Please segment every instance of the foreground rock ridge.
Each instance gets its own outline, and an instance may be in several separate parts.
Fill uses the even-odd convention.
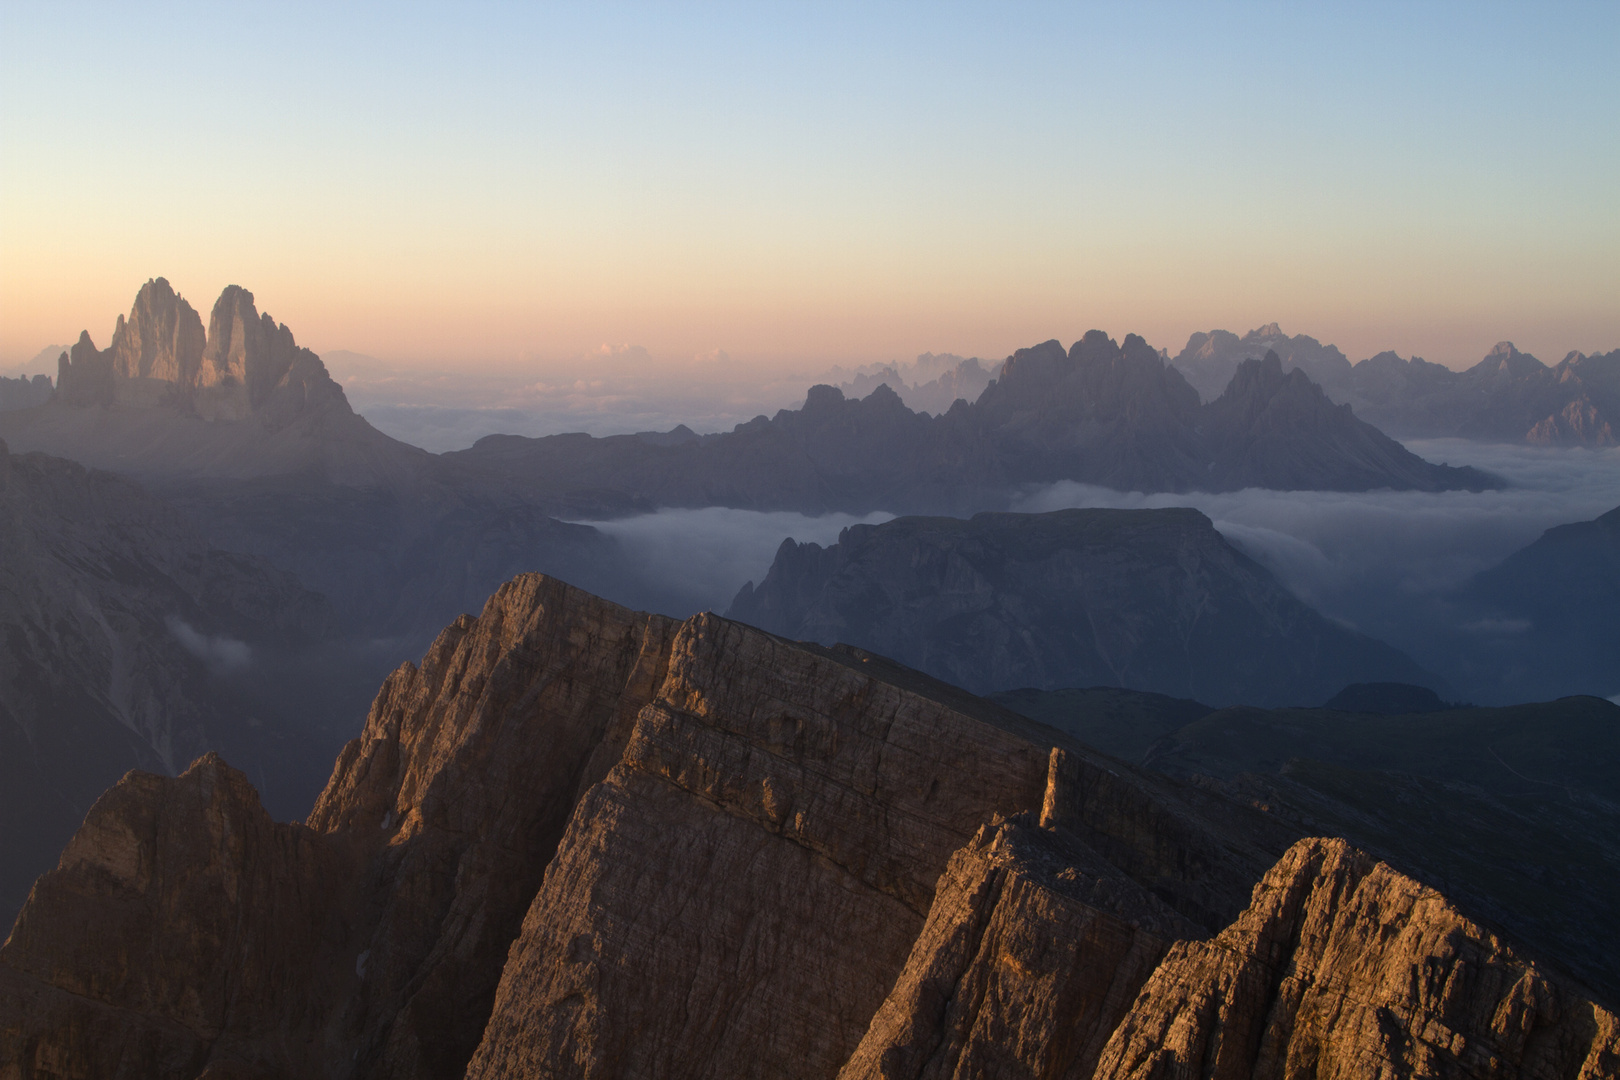
[[[39,879],[0,954],[0,1077],[998,1077],[1337,1076],[1604,1077],[1620,1069],[1620,1026],[1614,1016],[1454,910],[1444,898],[1336,840],[1300,839],[1259,810],[1101,755],[1057,732],[868,652],[798,643],[705,613],[682,622],[624,609],[541,575],[524,575],[445,630],[423,659],[390,675],[306,824],[272,822],[245,777],[211,754],[174,779],[133,772],[99,800],[53,871]]]

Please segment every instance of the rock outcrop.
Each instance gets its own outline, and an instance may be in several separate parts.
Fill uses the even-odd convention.
[[[1296,844],[1261,811],[1098,755],[1016,715],[867,653],[795,644],[708,614],[682,623],[629,611],[534,574],[512,582],[389,679],[306,825],[272,823],[242,776],[210,756],[174,780],[133,773],[99,801],[54,871],[41,879],[0,954],[0,1075],[78,1077],[697,1077],[1144,1076],[1218,1060],[1224,1076],[1263,1073],[1275,1063],[1460,1064],[1459,1076],[1595,1078],[1614,1068],[1616,1018],[1457,913],[1436,894],[1332,840]]]
[[[315,353],[298,346],[290,329],[256,310],[253,294],[235,285],[225,289],[213,307],[206,332],[198,313],[160,277],[143,285],[127,318],[119,317],[109,348],[98,351],[86,332],[63,360],[55,399],[43,407],[0,414],[0,432],[15,450],[37,450],[132,477],[177,508],[216,547],[254,555],[294,575],[332,601],[345,631],[359,637],[402,641],[396,660],[422,649],[449,620],[517,573],[536,569],[563,574],[605,592],[617,584],[634,594],[636,581],[607,537],[586,526],[568,524],[496,483],[381,434],[355,413]]]
[[[55,392],[47,408],[7,414],[2,433],[16,448],[42,451],[152,480],[175,476],[247,478],[306,473],[351,485],[399,484],[419,468],[429,455],[384,436],[355,414],[317,355],[297,345],[289,328],[255,309],[253,294],[235,285],[226,288],[214,306],[206,334],[199,314],[161,277],[143,285],[127,318],[119,316],[108,348],[98,351],[87,330],[60,360]]]
[[[1433,678],[1397,650],[1331,623],[1291,595],[1268,572],[1231,546],[1198,510],[1180,508],[1157,510],[1068,510],[1036,515],[980,514],[967,521],[948,518],[902,518],[880,525],[851,526],[829,547],[785,541],[764,581],[741,589],[727,615],[790,637],[830,643],[839,640],[873,650],[978,693],[1033,687],[1121,686],[1222,704],[1316,704],[1351,681],[1431,682]]]
[[[1567,991],[1491,934],[1462,916],[1438,894],[1355,851],[1341,840],[1309,840],[1299,842],[1256,888],[1252,906],[1212,942],[1177,942],[1146,984],[1105,1048],[1093,1076],[1099,1080],[1187,1075],[1360,1077],[1393,1076],[1523,1077],[1557,1076],[1599,1078],[1620,1072],[1620,1019]]]

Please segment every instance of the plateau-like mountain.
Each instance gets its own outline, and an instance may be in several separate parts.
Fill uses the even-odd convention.
[[[21,906],[30,881],[46,870],[100,793],[133,767],[174,773],[208,748],[224,750],[251,772],[270,806],[282,816],[304,813],[323,781],[320,762],[351,733],[378,672],[333,642],[333,613],[325,600],[255,557],[214,549],[172,509],[128,480],[43,454],[10,454],[0,442],[0,917],[9,918]]]
[[[493,482],[375,430],[352,409],[316,354],[298,346],[290,329],[256,310],[252,293],[230,285],[214,304],[206,331],[196,310],[161,277],[142,286],[127,318],[120,317],[107,350],[97,350],[87,332],[62,360],[54,397],[42,406],[0,414],[0,432],[15,450],[39,450],[136,478],[185,514],[218,547],[262,557],[331,599],[346,631],[404,640],[417,650],[445,623],[517,572],[540,569],[563,573],[601,589],[625,586],[627,577],[614,544],[591,528],[566,524]]]
[[[1317,709],[1212,708],[1204,704],[1115,689],[1022,690],[996,695],[995,700],[1102,750],[1155,771],[1204,783],[1307,832],[1337,834],[1469,905],[1470,910],[1565,966],[1615,1000],[1620,997],[1620,940],[1608,930],[1620,917],[1620,785],[1612,766],[1620,752],[1620,707],[1597,697],[1579,697],[1499,708],[1433,705],[1418,687],[1404,687],[1421,711],[1383,712],[1394,688],[1360,698],[1381,707],[1378,713],[1328,705]]]
[[[1310,381],[1283,374],[1272,358],[1245,365],[1218,400],[1204,406],[1181,374],[1135,334],[1120,344],[1094,330],[1066,351],[1056,340],[1014,353],[975,402],[960,401],[937,418],[911,411],[886,383],[861,400],[849,400],[834,386],[813,386],[802,409],[761,416],[727,433],[661,441],[637,436],[488,436],[467,450],[443,455],[471,471],[502,479],[542,506],[596,506],[603,515],[659,507],[723,506],[820,512],[959,512],[1004,507],[1017,485],[1068,480],[1138,491],[1226,491],[1250,486],[1338,490],[1481,490],[1501,482],[1475,469],[1430,464],[1324,397]]]
[[[1620,1068],[1620,1018],[1428,887],[1335,839],[1305,838],[1261,808],[1100,755],[1056,731],[869,654],[798,644],[708,614],[679,622],[628,611],[536,575],[514,581],[389,679],[306,825],[273,823],[243,776],[211,756],[173,780],[134,772],[99,801],[53,871],[39,881],[0,953],[0,1069],[62,1077],[774,1077],[1143,1077],[1219,1074],[1600,1078]]]
[[[763,582],[743,586],[726,615],[793,639],[856,644],[978,693],[1025,687],[1117,686],[1225,704],[1293,705],[1318,703],[1347,683],[1371,681],[1426,682],[1435,679],[1396,649],[1330,622],[1289,593],[1270,573],[1228,543],[1198,510],[1179,508],[1154,510],[1066,510],[1043,514],[982,513],[969,519],[915,517],[847,528],[830,547],[785,541]]]
[[[1404,359],[1391,351],[1351,364],[1337,348],[1304,335],[1288,336],[1273,323],[1242,336],[1219,330],[1194,334],[1173,362],[1206,399],[1213,399],[1244,361],[1276,351],[1285,370],[1301,370],[1334,401],[1352,406],[1357,416],[1402,438],[1450,436],[1492,441],[1571,445],[1613,445],[1620,436],[1620,350],[1590,356],[1574,351],[1552,368],[1504,340],[1477,364],[1461,373],[1419,358]]]

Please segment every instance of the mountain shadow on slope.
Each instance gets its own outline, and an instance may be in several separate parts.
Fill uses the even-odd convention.
[[[1620,949],[1609,931],[1620,910],[1620,786],[1612,765],[1620,754],[1620,706],[1589,696],[1495,708],[1451,707],[1400,714],[1340,708],[1267,710],[1244,707],[1219,709],[1116,689],[1100,702],[1099,691],[1021,691],[995,695],[995,700],[1131,762],[1177,777],[1195,778],[1306,833],[1331,831],[1471,905],[1476,913],[1533,945],[1613,1000],[1620,1000]]]
[[[727,615],[791,638],[858,645],[978,693],[1022,687],[1117,686],[1224,704],[1298,704],[1319,702],[1351,681],[1439,682],[1396,649],[1332,623],[1294,597],[1264,569],[1223,539],[1206,516],[1190,508],[1157,510],[1066,510],[1043,514],[980,513],[969,520],[918,517],[849,527],[831,547],[784,541],[764,581],[740,589]]]

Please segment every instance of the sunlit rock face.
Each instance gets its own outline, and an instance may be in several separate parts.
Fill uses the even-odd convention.
[[[1580,1077],[1613,1076],[1620,1033],[1615,1017],[1454,910],[1443,897],[1335,840],[1300,840],[1261,811],[1107,758],[1001,708],[870,654],[793,643],[709,614],[680,623],[613,605],[533,574],[501,588],[480,614],[449,626],[425,657],[391,675],[306,825],[273,823],[243,776],[209,756],[173,780],[134,772],[98,802],[53,872],[41,878],[0,955],[0,1065],[18,1075],[334,1077],[1158,1077],[1218,1066],[1217,1075]]]

